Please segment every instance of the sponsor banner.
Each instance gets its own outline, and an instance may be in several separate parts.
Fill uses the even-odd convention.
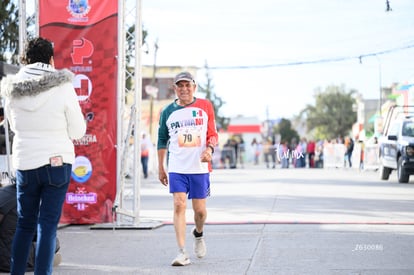
[[[82,139],[74,141],[76,155],[76,159],[72,169],[72,178],[63,208],[61,223],[82,224],[112,222],[112,208],[116,193],[116,155],[117,105],[116,101],[117,75],[117,36],[118,16],[117,11],[118,1],[112,0],[39,0],[39,13],[40,35],[54,42],[55,62],[55,68],[68,68],[75,74],[74,85],[87,125],[87,133]]]
[[[117,12],[118,1],[112,0],[113,1],[107,0],[61,0],[57,1],[49,0],[39,0],[39,6],[40,12],[39,21],[39,25],[44,27],[50,24],[68,24],[76,26],[88,26],[95,24],[112,16],[116,16]]]

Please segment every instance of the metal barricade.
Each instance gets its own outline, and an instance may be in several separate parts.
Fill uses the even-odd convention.
[[[344,144],[325,144],[323,150],[324,166],[322,167],[327,168],[333,168],[344,167],[344,160],[346,148],[345,148]]]
[[[364,169],[375,170],[379,169],[380,164],[379,159],[379,145],[377,144],[367,144],[365,145],[364,158]]]
[[[221,151],[221,161],[224,169],[225,168],[236,168],[236,164],[237,162],[235,148],[229,147],[224,147]]]

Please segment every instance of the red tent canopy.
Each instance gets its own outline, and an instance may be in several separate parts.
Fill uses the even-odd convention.
[[[261,133],[261,125],[229,125],[227,131],[230,133],[236,134],[249,133]]]

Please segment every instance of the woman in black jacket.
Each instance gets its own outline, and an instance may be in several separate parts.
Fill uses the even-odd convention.
[[[0,270],[8,272],[10,268],[11,249],[14,233],[15,233],[17,217],[16,198],[16,186],[13,184],[0,188]]]
[[[3,187],[2,188],[0,184],[0,271],[5,272],[10,272],[10,266],[12,243],[14,235],[16,230],[17,216],[16,186],[15,184],[11,184]],[[29,257],[27,263],[27,271],[32,271],[34,267],[35,251],[36,244],[34,241],[30,250]],[[59,264],[61,260],[61,256],[58,252],[60,247],[58,239],[56,241],[56,250],[55,259],[53,265],[55,266]]]

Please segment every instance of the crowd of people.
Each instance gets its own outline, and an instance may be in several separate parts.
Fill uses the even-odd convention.
[[[358,142],[361,149],[359,158],[360,160],[359,167],[363,170],[364,150],[363,152],[364,145],[363,141],[348,136],[344,138],[340,137],[330,140],[309,140],[303,137],[299,141],[293,140],[290,142],[284,140],[278,141],[271,137],[265,138],[261,140],[257,138],[253,138],[250,143],[246,144],[240,134],[229,138],[226,143],[222,146],[220,158],[215,160],[214,164],[215,168],[243,168],[246,163],[250,163],[256,166],[262,165],[269,169],[282,168],[324,168],[324,147],[328,145],[343,144],[344,148],[343,163],[344,167],[353,167],[352,158],[354,150],[355,142]]]

